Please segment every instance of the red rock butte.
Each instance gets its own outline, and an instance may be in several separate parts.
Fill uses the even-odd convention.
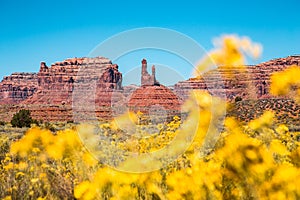
[[[84,117],[88,112],[92,112],[100,119],[106,120],[112,118],[112,96],[120,93],[124,96],[131,94],[129,102],[124,102],[131,110],[146,112],[153,106],[157,105],[162,107],[169,113],[174,114],[180,111],[180,106],[187,97],[190,90],[195,89],[207,90],[213,95],[220,96],[230,101],[240,96],[243,100],[250,99],[265,99],[274,98],[269,94],[270,80],[270,75],[275,72],[284,70],[292,65],[300,66],[300,56],[289,56],[285,58],[274,59],[257,65],[246,66],[242,71],[240,67],[219,67],[204,74],[200,77],[178,82],[173,87],[169,88],[160,84],[156,79],[155,74],[155,66],[152,67],[152,74],[147,73],[147,60],[142,60],[141,86],[137,88],[126,86],[122,86],[122,74],[119,70],[118,65],[112,63],[109,59],[101,57],[91,58],[77,58],[67,59],[61,62],[57,62],[48,67],[45,62],[41,62],[39,73],[13,73],[12,75],[4,77],[0,84],[0,116],[2,121],[10,121],[14,113],[21,109],[31,109],[32,117],[39,120],[50,121],[74,121],[74,99],[76,99],[76,108],[84,110],[80,114]],[[95,88],[94,93],[95,99],[88,99],[90,88]],[[95,109],[85,111],[83,106],[88,104],[95,105]]]
[[[33,118],[48,121],[73,121],[73,108],[72,106],[74,98],[84,101],[85,94],[94,84],[96,88],[96,97],[101,97],[101,101],[97,98],[92,102],[83,102],[95,104],[96,110],[94,111],[98,117],[108,118],[110,114],[109,109],[111,105],[110,96],[114,90],[120,90],[122,86],[122,75],[118,70],[118,66],[111,63],[110,59],[99,57],[94,58],[78,58],[68,59],[61,62],[57,62],[48,67],[45,62],[41,62],[39,73],[15,73],[10,76],[4,78],[0,84],[0,107],[2,120],[9,121],[16,112],[21,109],[30,109]],[[80,86],[76,89],[82,91],[79,97],[74,97],[74,86]]]
[[[146,59],[142,59],[141,82],[141,86],[137,89],[131,94],[130,99],[128,103],[128,106],[131,111],[137,112],[139,111],[146,115],[159,115],[156,117],[164,117],[167,119],[171,119],[173,116],[178,115],[180,116],[181,109],[182,99],[178,96],[169,88],[160,84],[156,79],[155,72],[155,65],[152,66],[152,76],[147,71],[147,63]]]

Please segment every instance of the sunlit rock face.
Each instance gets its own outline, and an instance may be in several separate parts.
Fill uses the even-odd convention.
[[[2,81],[1,83],[0,81],[0,103],[1,105],[6,104],[18,104],[33,95],[36,91],[38,87],[37,80],[37,74],[35,73],[13,73],[12,75],[4,77]]]
[[[256,65],[240,66],[219,66],[217,69],[209,71],[205,73],[200,77],[195,78],[191,78],[185,81],[178,82],[174,87],[174,90],[179,94],[186,98],[188,93],[191,89],[200,89],[207,90],[213,95],[219,96],[228,100],[233,100],[237,97],[241,97],[243,99],[257,99],[270,98],[271,96],[269,92],[270,88],[270,77],[274,72],[281,71],[293,65],[300,66],[300,56],[288,56],[290,57],[276,59]]]
[[[92,88],[95,88],[96,95],[93,100],[93,104],[98,103],[97,102],[104,106],[111,106],[109,100],[103,101],[97,99],[106,99],[113,90],[120,90],[122,86],[122,75],[118,70],[118,66],[112,63],[109,59],[101,57],[97,57],[95,58],[77,58],[67,59],[61,62],[57,62],[48,67],[45,62],[41,62],[39,73],[15,73],[10,76],[4,78],[0,84],[0,104],[3,105],[0,109],[5,112],[3,119],[8,121],[17,110],[24,108],[31,110],[32,116],[37,119],[52,121],[71,121],[73,118],[72,107],[74,98],[73,94],[74,88],[82,92],[82,97],[84,97],[84,93]],[[78,95],[77,99],[82,98]]]

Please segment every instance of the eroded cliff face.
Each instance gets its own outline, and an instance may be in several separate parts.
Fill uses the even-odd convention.
[[[15,73],[10,76],[5,77],[0,84],[0,119],[6,121],[10,121],[14,113],[21,109],[27,109],[31,110],[33,118],[46,121],[80,121],[84,119],[88,120],[94,117],[101,119],[111,119],[114,115],[114,109],[123,109],[123,104],[132,107],[138,107],[133,102],[144,102],[143,89],[139,90],[137,86],[132,88],[128,87],[122,88],[122,74],[120,73],[116,64],[112,64],[109,59],[101,57],[94,58],[78,58],[68,59],[61,62],[57,62],[48,67],[44,62],[41,62],[39,73]],[[172,94],[182,102],[187,98],[190,90],[195,89],[207,90],[213,95],[222,97],[228,100],[233,100],[237,97],[242,97],[243,100],[250,99],[266,99],[273,98],[269,93],[270,79],[270,75],[275,72],[284,70],[292,65],[300,66],[300,56],[289,56],[289,57],[271,60],[257,65],[242,67],[220,67],[204,74],[199,78],[192,78],[188,80],[177,83],[172,89]],[[134,101],[129,99],[131,94],[134,94],[135,90],[140,91],[140,95],[134,96]],[[159,98],[164,102],[169,100],[168,91],[165,96]],[[151,85],[158,86],[154,80]],[[179,106],[177,100],[174,105]],[[157,93],[156,89],[151,91]],[[155,69],[152,74],[155,74]]]
[[[241,97],[244,99],[257,99],[270,98],[272,97],[269,92],[270,82],[270,75],[275,72],[284,70],[292,65],[300,66],[300,56],[289,56],[289,57],[271,60],[260,64],[242,67],[230,67],[222,66],[203,74],[203,76],[198,78],[192,78],[188,80],[177,83],[174,87],[175,92],[186,98],[189,90],[194,89],[199,89],[208,90],[211,94],[225,98],[228,100],[232,100],[237,97]]]
[[[36,91],[38,86],[37,81],[37,74],[35,73],[13,73],[12,75],[4,77],[2,81],[1,83],[0,81],[0,105],[9,104],[18,104],[34,94]]]
[[[96,96],[92,99],[95,102],[88,102],[89,103],[95,103],[96,97],[108,96],[112,91],[121,89],[122,83],[122,75],[118,70],[118,65],[112,64],[109,59],[101,57],[97,57],[95,58],[78,58],[68,59],[61,62],[56,62],[49,67],[43,62],[41,63],[39,72],[35,74],[16,73],[4,78],[0,85],[0,101],[3,106],[0,109],[3,120],[9,121],[14,113],[18,110],[23,108],[31,110],[33,118],[48,121],[69,121],[73,120],[72,106],[74,97],[79,104],[82,97],[82,103],[87,103],[83,102],[86,93],[94,87],[97,92]],[[97,100],[103,106],[109,107],[109,101],[105,101],[105,102]],[[75,88],[77,96],[73,96]]]

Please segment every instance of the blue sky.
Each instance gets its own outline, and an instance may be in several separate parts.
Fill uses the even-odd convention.
[[[130,29],[145,27],[161,27],[176,30],[194,39],[208,51],[212,46],[211,39],[225,33],[249,36],[254,41],[259,42],[264,46],[263,56],[258,60],[249,63],[255,63],[279,57],[283,57],[294,54],[300,54],[300,29],[299,0],[273,1],[180,1],[159,1],[155,0],[143,2],[139,1],[75,1],[60,1],[56,0],[48,1],[35,1],[31,0],[23,1],[0,0],[0,16],[1,20],[0,43],[0,77],[19,71],[30,72],[38,72],[40,62],[45,60],[48,65],[54,62],[63,60],[67,58],[87,56],[91,50],[103,41],[111,36]],[[139,65],[141,58],[129,57],[133,60],[126,59],[118,63],[122,72],[122,65],[135,66]],[[151,62],[159,62],[156,60],[152,60],[145,55]],[[175,65],[170,60],[170,65]]]

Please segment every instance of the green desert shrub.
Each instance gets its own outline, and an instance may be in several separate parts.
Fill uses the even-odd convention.
[[[20,127],[18,128],[26,127],[30,127],[30,126],[33,121],[32,116],[31,118],[31,114],[29,110],[21,109],[23,110],[21,110],[15,114],[14,115],[11,121],[12,126],[15,127]]]

